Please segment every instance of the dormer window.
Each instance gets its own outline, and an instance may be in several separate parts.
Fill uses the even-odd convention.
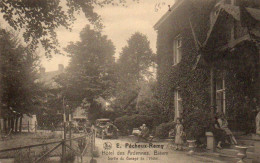
[[[177,38],[176,36],[173,42],[173,65],[174,65],[178,64],[181,60],[182,52],[181,54],[182,40],[181,38],[178,34]]]

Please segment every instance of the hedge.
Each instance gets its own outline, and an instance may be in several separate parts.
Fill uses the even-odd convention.
[[[146,124],[148,128],[152,128],[153,121],[153,117],[144,115],[135,114],[133,115],[129,115],[131,116],[126,115],[115,119],[114,123],[123,134],[131,134],[133,128],[137,128],[141,126],[142,124]]]
[[[173,121],[167,123],[163,123],[156,127],[155,132],[155,136],[159,138],[164,138],[168,137],[169,132],[170,130],[175,128],[176,123]]]

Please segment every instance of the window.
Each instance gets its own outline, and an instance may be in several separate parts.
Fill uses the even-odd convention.
[[[173,65],[174,65],[178,64],[181,60],[181,53],[182,41],[180,37],[181,36],[178,36],[174,39],[173,44]]]
[[[182,101],[179,91],[176,90],[174,93],[174,101],[175,115],[175,120],[178,118],[180,118],[182,113]]]
[[[224,115],[226,111],[225,104],[226,100],[225,102],[225,81],[223,77],[216,80],[216,97],[217,111],[220,112],[220,111],[224,113]]]

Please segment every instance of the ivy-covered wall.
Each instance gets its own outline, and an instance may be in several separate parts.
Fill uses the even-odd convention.
[[[226,53],[222,58],[218,60],[215,64],[217,68],[220,72],[224,72],[224,75],[226,87],[226,115],[230,123],[230,127],[234,130],[240,130],[248,132],[254,132],[255,119],[257,112],[257,104],[259,107],[259,55],[259,51],[253,42],[246,42],[235,48],[233,51],[231,51]]]
[[[171,114],[170,118],[173,120],[174,116],[174,90],[179,90],[182,100],[183,108],[184,128],[190,131],[186,132],[191,135],[193,134],[197,137],[202,136],[199,134],[203,134],[208,124],[207,123],[210,111],[209,94],[209,69],[200,69],[192,70],[195,63],[197,54],[194,46],[194,42],[191,33],[187,32],[182,32],[181,35],[183,39],[182,42],[182,59],[180,63],[174,66],[173,65],[173,57],[172,44],[174,35],[169,35],[165,32],[158,32],[158,38],[157,42],[158,48],[158,85],[161,95],[161,99],[165,105],[165,109],[168,109]]]
[[[194,70],[193,67],[196,61],[197,51],[195,48],[194,40],[189,26],[185,26],[188,20],[187,18],[179,17],[175,15],[168,19],[174,21],[163,24],[158,28],[157,43],[157,56],[158,63],[157,76],[160,99],[164,105],[164,109],[169,111],[169,120],[173,120],[174,116],[174,90],[179,90],[182,99],[183,113],[182,115],[184,127],[189,137],[199,138],[205,136],[205,131],[209,129],[210,115],[210,69],[206,66],[200,66]],[[224,74],[226,85],[226,114],[229,121],[231,129],[236,130],[245,130],[248,126],[252,126],[254,114],[254,110],[257,104],[253,101],[258,101],[258,91],[257,84],[259,65],[259,52],[252,42],[247,42],[231,50],[229,49],[221,53],[208,55],[216,55],[214,63],[217,71],[217,76]],[[197,22],[194,26],[199,40],[203,40],[206,36],[206,31],[208,31],[209,18],[208,11],[205,11],[193,16],[193,22]],[[174,66],[173,66],[173,39],[177,34],[181,34],[182,38],[182,58],[180,63]],[[180,22],[180,18],[184,22],[182,28],[177,28],[181,25],[177,25],[173,23]],[[250,100],[246,100],[248,96]]]

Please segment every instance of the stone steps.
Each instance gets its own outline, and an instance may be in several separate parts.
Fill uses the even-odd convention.
[[[253,140],[239,139],[237,140],[238,144],[248,146],[254,146],[254,140]]]
[[[226,157],[231,157],[236,158],[237,156],[238,150],[233,148],[228,148],[230,149],[217,149],[217,152],[221,155],[219,156]],[[251,151],[247,151],[247,158],[249,159],[253,159],[254,157],[254,152]]]

